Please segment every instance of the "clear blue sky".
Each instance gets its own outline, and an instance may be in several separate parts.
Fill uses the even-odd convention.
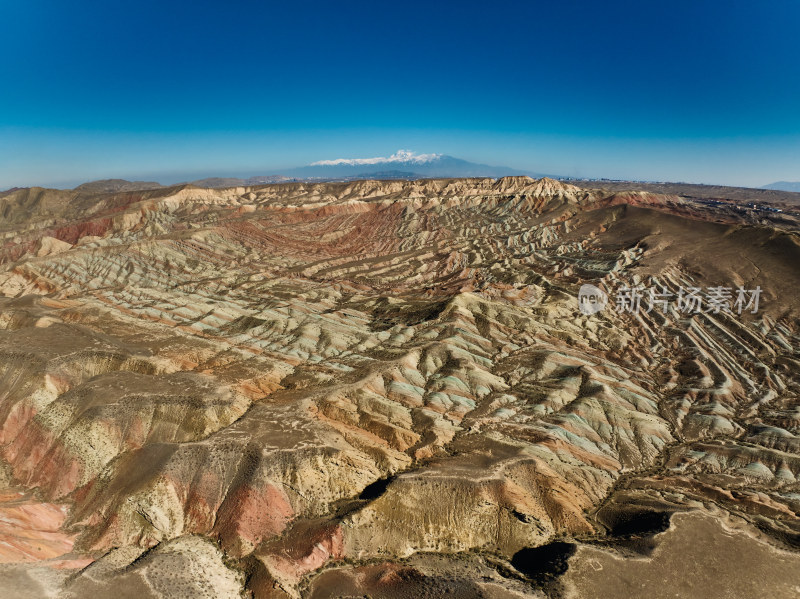
[[[64,185],[104,177],[149,178],[166,182],[185,176],[256,175],[323,159],[388,155],[400,148],[561,175],[761,185],[776,180],[800,180],[800,4],[797,0],[628,2],[569,1],[525,2],[415,2],[224,2],[0,0],[0,189],[16,185]]]

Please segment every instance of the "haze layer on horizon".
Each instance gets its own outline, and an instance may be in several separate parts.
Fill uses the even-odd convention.
[[[174,182],[193,177],[262,175],[321,160],[386,156],[400,148],[564,176],[678,181],[757,186],[778,180],[800,180],[800,48],[796,41],[800,4],[787,0],[761,4],[740,2],[594,3],[451,2],[431,4],[412,1],[399,4],[307,2],[290,8],[287,3],[233,2],[225,5],[204,1],[118,5],[85,0],[70,3],[34,0],[0,4],[0,49],[5,57],[0,66],[0,189],[15,186],[71,186],[90,179],[117,177]]]

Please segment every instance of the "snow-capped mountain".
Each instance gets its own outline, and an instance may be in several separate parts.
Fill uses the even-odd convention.
[[[195,173],[183,179],[175,177],[170,181],[158,183],[134,182],[123,180],[106,180],[89,182],[76,188],[81,191],[100,191],[144,189],[156,188],[163,183],[170,184],[187,181],[198,187],[217,188],[301,181],[354,180],[363,179],[407,179],[466,177],[496,177],[526,175],[538,178],[546,175],[539,173],[522,171],[508,167],[479,164],[442,154],[419,154],[406,150],[400,150],[387,157],[355,158],[338,158],[317,161],[305,166],[283,169],[278,172],[265,169],[265,174],[253,177],[251,173],[228,173],[197,179]]]
[[[330,179],[335,178],[368,177],[389,171],[407,173],[409,178],[418,177],[498,177],[510,175],[539,175],[507,167],[479,164],[442,154],[419,154],[406,150],[400,150],[390,156],[386,157],[356,158],[340,158],[316,161],[310,165],[283,171],[285,175],[302,179],[315,178]]]
[[[342,158],[331,160],[323,160],[312,163],[311,166],[369,165],[397,163],[410,164],[422,164],[438,160],[442,158],[442,154],[417,154],[408,150],[400,150],[389,157],[360,158],[352,159],[346,159]]]

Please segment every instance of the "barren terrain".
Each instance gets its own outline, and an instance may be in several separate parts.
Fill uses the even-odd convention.
[[[272,598],[395,597],[753,597],[753,579],[774,598],[800,595],[800,240],[797,215],[787,203],[782,213],[649,191],[585,189],[547,179],[509,178],[273,185],[219,189],[186,186],[117,193],[22,189],[0,195],[0,594],[4,597],[241,597]],[[678,293],[681,288],[723,286],[762,290],[759,311],[615,310],[614,291],[639,285]],[[589,316],[579,311],[578,289],[587,282],[606,290],[612,300],[605,310]]]

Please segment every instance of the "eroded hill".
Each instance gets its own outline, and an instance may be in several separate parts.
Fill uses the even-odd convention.
[[[274,185],[213,190],[184,187],[105,194],[21,189],[0,197],[0,449],[6,468],[0,500],[0,584],[37,595],[120,596],[120,585],[134,597],[269,597],[400,596],[523,597],[558,591],[585,596],[587,541],[614,555],[659,555],[679,543],[672,513],[692,511],[742,531],[738,539],[791,564],[772,597],[799,586],[796,548],[800,542],[800,334],[798,330],[800,241],[793,213],[745,215],[736,210],[648,192],[584,190],[550,179],[513,178]],[[726,286],[761,290],[760,309],[752,311],[615,310],[613,291],[639,285],[678,295],[681,289]],[[612,296],[607,309],[589,316],[579,310],[577,291],[588,282]],[[624,564],[614,576],[637,570]]]

